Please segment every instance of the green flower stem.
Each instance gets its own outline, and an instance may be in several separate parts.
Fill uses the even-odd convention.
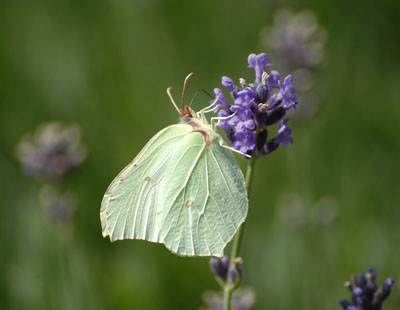
[[[243,223],[239,228],[234,238],[231,251],[230,260],[229,270],[234,267],[237,263],[237,259],[239,256],[240,246],[243,234],[245,223]],[[223,310],[231,310],[231,304],[232,294],[234,290],[238,285],[238,283],[234,284],[230,283],[227,278],[224,288]],[[255,153],[248,162],[245,179],[246,188],[248,197],[250,197],[250,193],[254,171],[255,163],[257,157]]]

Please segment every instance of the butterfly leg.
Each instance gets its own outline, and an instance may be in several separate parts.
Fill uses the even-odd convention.
[[[216,129],[216,127],[222,119],[223,120],[229,119],[236,115],[237,112],[236,111],[231,115],[223,117],[212,117],[211,120],[212,127],[215,131]]]
[[[196,113],[198,118],[202,118],[200,117],[207,113],[212,112],[215,108],[216,105],[218,101],[220,96],[217,96],[213,103],[201,110]]]
[[[220,144],[221,146],[222,147],[231,151],[239,154],[245,157],[250,159],[252,156],[249,155],[238,150],[234,148],[224,144]]]

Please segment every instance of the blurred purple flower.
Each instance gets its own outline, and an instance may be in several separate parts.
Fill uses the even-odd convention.
[[[315,69],[320,66],[324,58],[324,48],[326,40],[326,30],[318,24],[317,17],[313,11],[306,10],[296,13],[288,9],[280,9],[275,13],[273,25],[264,27],[261,32],[261,46],[270,51],[275,63],[282,73],[287,74],[291,73],[295,80],[295,85],[299,96],[304,104],[294,114],[294,116],[309,117],[313,115],[317,108],[317,101],[315,92],[311,92],[314,86],[315,76],[314,78]],[[285,107],[290,108],[294,107],[293,101],[289,100]]]
[[[307,10],[296,13],[288,9],[281,9],[276,12],[273,25],[264,28],[261,33],[261,40],[264,47],[269,49],[281,67],[279,67],[287,73],[298,68],[312,68],[321,63],[324,57],[324,46],[326,39],[326,33],[324,29],[318,25],[317,19],[315,15],[312,11]]]
[[[254,290],[248,287],[243,287],[237,289],[233,292],[231,304],[231,310],[251,310],[254,305],[256,300],[256,296]],[[206,305],[200,308],[200,310],[223,310],[223,297],[221,292],[210,291],[206,291],[203,295],[203,299]]]
[[[68,172],[82,163],[86,155],[85,149],[81,143],[80,138],[80,128],[76,125],[63,128],[61,124],[57,122],[46,123],[39,126],[33,135],[29,134],[25,135],[18,144],[16,152],[17,156],[21,163],[24,172],[28,175],[35,178],[45,177],[54,178],[62,177]]]
[[[67,222],[72,216],[76,208],[77,204],[77,198],[72,192],[68,192],[61,194],[52,186],[49,185],[42,188],[39,196],[41,203],[44,207],[50,219],[55,222]]]

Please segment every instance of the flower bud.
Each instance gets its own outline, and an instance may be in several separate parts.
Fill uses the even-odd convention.
[[[382,294],[381,299],[382,301],[386,299],[389,295],[392,287],[395,281],[391,278],[388,278],[385,282],[382,287]]]
[[[255,90],[256,96],[256,102],[261,103],[265,103],[268,99],[269,92],[266,83],[262,83],[264,82],[258,84]]]
[[[229,260],[227,256],[223,256],[222,258],[215,257],[211,257],[210,260],[210,267],[214,275],[215,275],[219,277],[225,281],[226,279],[228,269],[229,265]]]
[[[287,110],[280,106],[271,111],[267,116],[265,125],[269,126],[274,124],[281,120],[285,115]]]
[[[228,277],[229,283],[235,286],[238,285],[238,284],[240,280],[241,272],[238,266],[233,266],[233,267],[229,269],[228,273]]]
[[[268,137],[268,133],[267,129],[265,129],[258,134],[256,144],[257,146],[257,150],[262,150],[265,144]]]

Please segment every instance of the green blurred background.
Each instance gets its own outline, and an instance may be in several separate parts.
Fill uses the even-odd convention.
[[[189,85],[188,98],[199,88],[212,89],[219,86],[221,76],[252,78],[253,72],[247,69],[247,55],[252,52],[265,52],[260,46],[260,29],[271,24],[275,11],[282,6],[297,10],[312,9],[328,34],[325,61],[317,73],[314,91],[319,99],[320,110],[311,118],[291,121],[295,144],[286,149],[281,148],[257,163],[250,208],[241,254],[244,260],[242,285],[253,285],[257,295],[256,309],[292,310],[313,309],[339,309],[337,299],[349,296],[342,283],[353,273],[363,272],[369,266],[377,267],[379,284],[391,275],[398,282],[384,308],[388,310],[400,309],[400,163],[400,94],[400,4],[398,0],[366,1],[260,1],[177,1],[148,0],[78,1],[35,1],[1,0],[0,5],[0,136],[1,212],[0,221],[0,309],[197,309],[202,303],[201,294],[208,289],[218,289],[209,269],[207,258],[183,258],[172,255],[164,246],[140,241],[125,241],[112,244],[101,236],[99,206],[106,188],[113,178],[158,130],[177,121],[177,116],[164,91],[170,85],[178,99],[183,79],[190,71],[196,74]],[[15,148],[23,133],[32,132],[40,123],[54,120],[81,126],[88,155],[80,169],[63,181],[63,186],[76,192],[79,204],[72,222],[66,225],[53,225],[47,218],[37,198],[40,185],[23,174],[15,155]],[[197,110],[208,103],[208,98],[200,95],[193,107]]]

